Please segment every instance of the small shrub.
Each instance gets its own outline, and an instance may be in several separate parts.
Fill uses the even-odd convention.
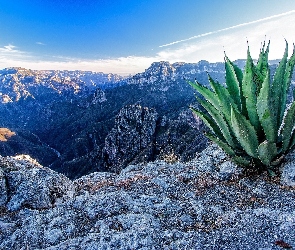
[[[174,152],[173,150],[170,154],[167,154],[163,156],[163,159],[166,163],[173,164],[177,162],[179,160],[177,156]]]
[[[198,101],[207,112],[203,112],[197,109],[191,108],[193,112],[203,120],[210,130],[206,135],[210,139],[221,147],[226,153],[230,155],[235,162],[248,168],[253,168],[261,170],[267,169],[270,175],[274,175],[275,168],[283,157],[295,144],[295,134],[294,130],[295,120],[295,102],[287,106],[287,95],[291,80],[295,62],[295,45],[292,55],[288,61],[288,44],[286,41],[286,48],[283,57],[276,70],[272,82],[271,80],[268,60],[269,46],[264,43],[261,49],[257,64],[255,65],[251,57],[249,47],[248,47],[246,64],[244,72],[234,64],[225,55],[226,87],[215,81],[208,75],[211,89],[201,85],[197,82],[189,82],[189,84],[199,92],[206,100],[196,97]]]

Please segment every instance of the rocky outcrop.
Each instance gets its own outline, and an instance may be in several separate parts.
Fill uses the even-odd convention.
[[[107,101],[105,94],[106,93],[101,90],[102,89],[97,88],[99,89],[96,89],[93,95],[93,100],[92,98],[91,104],[95,104],[100,103]]]
[[[176,162],[171,165],[161,160],[145,164],[130,165],[118,174],[97,172],[73,181],[69,180],[64,176],[42,166],[27,156],[0,158],[0,249],[10,250],[19,249],[170,249],[279,249],[283,246],[291,248],[295,246],[295,219],[294,186],[287,186],[279,183],[277,179],[269,179],[264,173],[260,176],[247,176],[243,174],[241,168],[229,161],[226,155],[216,145],[211,145],[193,160],[187,163]],[[291,153],[290,162],[295,160]]]
[[[157,112],[153,109],[151,109],[137,105],[131,105],[121,109],[115,120],[115,126],[108,135],[105,140],[104,157],[107,169],[112,172],[119,172],[131,162],[135,163],[148,161],[152,160],[154,148],[155,133],[158,116]]]
[[[194,116],[190,110],[183,110],[176,119],[170,119],[165,116],[159,117],[157,112],[153,109],[136,105],[130,105],[121,109],[115,120],[115,126],[106,137],[104,151],[105,169],[109,171],[118,173],[129,164],[136,164],[142,162],[146,162],[154,160],[181,161],[185,162],[193,158],[197,152],[203,151],[207,144],[207,140],[203,134],[204,126],[200,119]]]
[[[47,209],[52,207],[66,196],[69,196],[73,193],[74,187],[68,178],[40,165],[28,155],[20,155],[14,157],[0,158],[0,187],[1,193],[0,200],[0,204],[6,204],[6,208],[10,211],[16,211],[24,208],[37,209]]]
[[[155,160],[165,160],[172,156],[176,160],[187,161],[194,157],[196,152],[199,152],[205,148],[207,144],[207,139],[203,136],[204,125],[198,117],[194,117],[190,110],[183,110],[176,119],[170,119],[165,116],[159,117],[156,111],[139,105],[130,105],[121,109],[115,120],[115,126],[108,135],[105,140],[104,155],[105,165],[106,169],[112,172],[119,172],[129,164],[133,164]]]

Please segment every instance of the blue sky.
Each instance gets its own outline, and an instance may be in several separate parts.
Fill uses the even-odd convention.
[[[192,0],[82,0],[26,0],[8,1],[0,0],[0,68],[17,66],[35,69],[77,69],[118,73],[124,75],[131,74],[143,71],[154,61],[166,60],[172,62],[180,61],[197,62],[202,59],[212,62],[222,61],[224,49],[232,60],[246,57],[246,42],[248,38],[254,59],[259,50],[260,44],[265,38],[271,40],[271,57],[280,59],[284,46],[284,37],[292,44],[295,40],[295,0],[249,0],[245,1],[221,0],[208,0],[204,1]]]

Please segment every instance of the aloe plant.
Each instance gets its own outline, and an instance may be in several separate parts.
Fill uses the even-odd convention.
[[[252,167],[262,169],[268,170],[269,174],[274,175],[275,167],[288,151],[292,149],[295,144],[295,101],[289,105],[287,102],[287,96],[290,85],[295,62],[295,45],[293,45],[293,55],[288,59],[288,44],[286,40],[286,48],[282,59],[276,70],[272,81],[268,62],[269,44],[264,43],[260,51],[258,62],[255,65],[250,54],[250,50],[248,45],[246,66],[244,72],[225,56],[226,86],[215,81],[208,75],[209,81],[211,88],[207,88],[196,81],[188,83],[204,97],[204,100],[196,96],[197,100],[207,112],[204,112],[191,107],[192,111],[203,120],[208,127],[210,132],[206,132],[206,136],[221,147],[225,152],[231,156],[234,161],[248,168]]]

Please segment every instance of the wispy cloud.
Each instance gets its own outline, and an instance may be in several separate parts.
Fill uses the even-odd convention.
[[[239,28],[253,24],[255,24],[270,20],[280,17],[288,15],[295,13],[295,10],[291,10],[293,11],[286,12],[281,14],[275,15],[257,20],[241,24],[229,27],[215,31],[209,32],[194,36],[189,38],[176,41],[167,44],[161,45],[158,47],[160,48],[169,46],[183,42],[186,42],[195,39],[205,37],[211,35],[234,29]]]
[[[3,53],[17,53],[20,51],[16,49],[17,47],[13,45],[10,44],[2,47],[0,47],[0,52]]]
[[[29,62],[35,58],[30,55],[31,54],[24,51],[21,51],[17,46],[10,44],[0,47],[0,68],[12,67],[16,66],[25,67],[27,62]]]
[[[44,43],[40,42],[36,42],[36,44],[41,45],[47,45]]]
[[[3,61],[4,62],[7,60],[18,60],[16,59],[22,60],[30,57],[29,53],[27,53],[18,49],[18,47],[11,44],[9,44],[2,47],[0,47],[0,65]]]

